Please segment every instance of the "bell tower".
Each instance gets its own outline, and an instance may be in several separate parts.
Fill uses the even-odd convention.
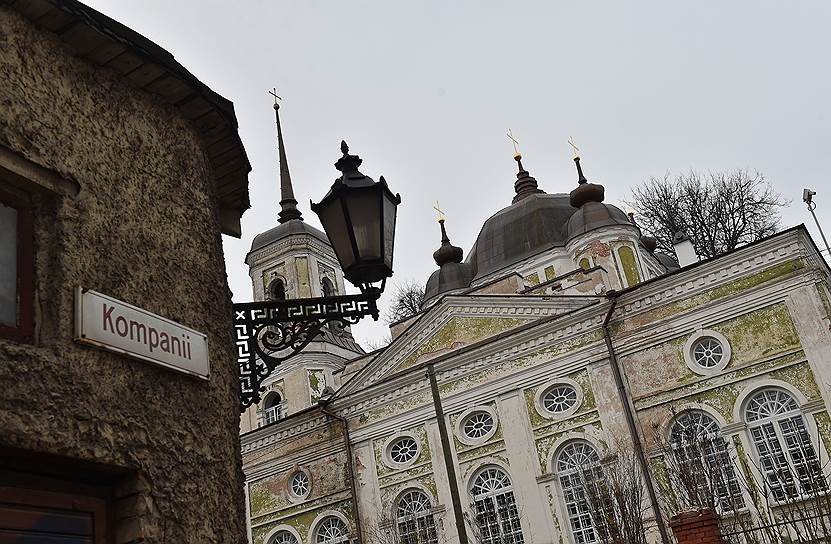
[[[346,293],[343,274],[333,249],[325,233],[305,222],[297,205],[287,160],[279,113],[280,106],[277,95],[272,93],[275,97],[274,108],[277,133],[281,196],[276,226],[256,236],[246,259],[252,284],[254,301],[279,300],[342,295]],[[327,385],[335,389],[339,386],[339,374],[348,361],[364,353],[363,349],[356,343],[349,328],[332,324],[323,328],[318,337],[302,351],[279,366],[265,382],[261,402],[247,410],[242,417],[241,428],[243,432],[268,424],[317,403]]]

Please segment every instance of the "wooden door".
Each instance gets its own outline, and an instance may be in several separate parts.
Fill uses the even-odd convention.
[[[106,501],[100,498],[70,493],[28,489],[20,487],[0,487],[0,544],[106,544],[106,526],[107,506]]]

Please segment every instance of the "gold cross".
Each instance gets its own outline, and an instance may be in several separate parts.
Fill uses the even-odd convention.
[[[438,216],[438,221],[440,222],[445,221],[446,217],[444,211],[440,209],[439,204],[438,200],[433,208],[437,212]]]
[[[569,137],[568,144],[573,148],[574,154],[574,158],[578,158],[579,156],[579,149],[573,141],[573,137]]]
[[[515,156],[521,155],[520,154],[518,150],[518,146],[519,142],[513,137],[511,129],[509,129],[507,134],[506,134],[508,138],[512,141],[515,153]]]
[[[278,100],[282,100],[276,93],[276,87],[269,91],[267,92],[274,97],[274,104],[276,105],[278,101]]]

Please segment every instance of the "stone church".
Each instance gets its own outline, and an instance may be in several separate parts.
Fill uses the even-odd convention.
[[[250,540],[255,544],[384,543],[426,544],[463,541],[490,544],[599,542],[599,531],[584,498],[585,470],[631,455],[647,473],[644,499],[649,538],[658,542],[670,515],[660,469],[668,462],[660,444],[691,430],[717,437],[713,459],[735,458],[741,466],[757,466],[779,484],[769,486],[770,505],[796,498],[806,489],[823,485],[831,439],[831,351],[829,269],[803,226],[792,228],[713,259],[698,260],[690,240],[678,235],[674,258],[656,250],[656,240],[644,235],[632,218],[604,200],[604,186],[585,177],[578,156],[576,180],[557,183],[571,192],[545,192],[555,184],[538,184],[518,156],[514,200],[485,220],[474,246],[466,254],[450,242],[443,220],[437,232],[436,269],[427,281],[425,302],[419,314],[391,326],[392,342],[382,349],[364,354],[347,328],[329,328],[307,349],[269,377],[262,402],[243,413],[241,438]],[[294,199],[278,118],[282,195],[279,225],[255,238],[247,258],[255,300],[344,294],[344,280],[326,235],[304,222]],[[720,510],[762,516],[747,487],[737,485],[742,469],[724,468],[726,483],[716,496]]]

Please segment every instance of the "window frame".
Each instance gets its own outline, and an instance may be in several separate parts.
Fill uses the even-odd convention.
[[[7,339],[30,344],[33,340],[34,324],[34,215],[31,200],[26,196],[11,192],[4,187],[0,187],[0,200],[5,206],[14,208],[17,212],[17,291],[16,314],[17,323],[13,326],[0,323],[0,339]]]
[[[805,482],[798,478],[797,464],[782,427],[783,422],[793,422],[798,419],[807,438],[815,459],[819,464],[819,475],[822,479],[822,485],[826,490],[813,491],[813,493],[828,493],[828,470],[821,464],[825,450],[814,422],[803,409],[799,397],[787,388],[776,385],[768,385],[753,390],[741,402],[741,417],[746,429],[746,437],[753,453],[753,459],[759,469],[764,473],[765,483],[769,490],[769,497],[773,504],[785,504],[806,499],[812,492],[805,489]],[[765,458],[754,435],[754,429],[764,432],[766,428],[773,430],[773,435],[779,448],[778,452],[784,459],[790,482],[782,482],[778,488],[767,481],[768,474],[773,472],[765,467]],[[747,416],[748,405],[757,398],[771,391],[786,395],[797,406],[793,409],[750,421]],[[795,495],[786,490],[787,483],[795,490]],[[775,455],[777,451],[768,452],[767,456]],[[783,496],[777,496],[777,490],[781,492]]]

